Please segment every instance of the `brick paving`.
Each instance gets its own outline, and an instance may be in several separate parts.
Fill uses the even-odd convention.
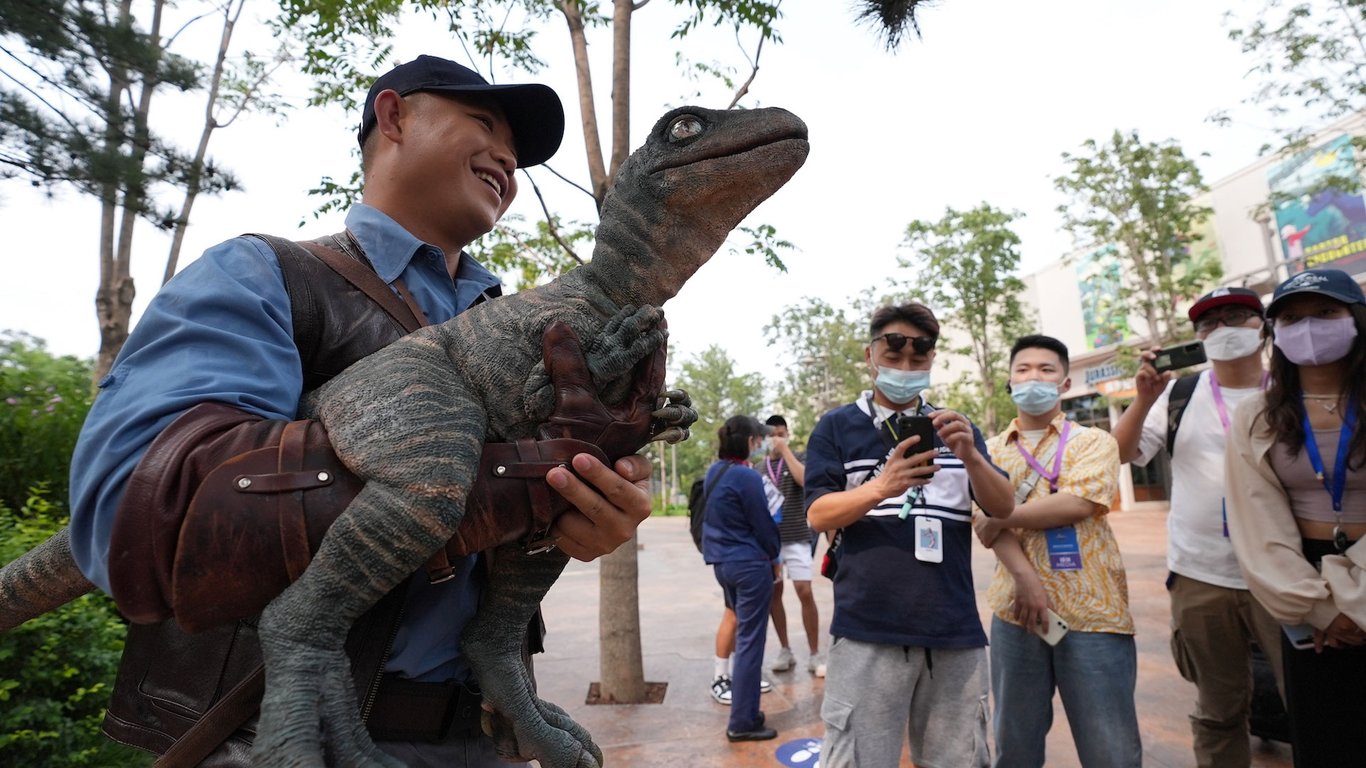
[[[667,682],[668,690],[662,705],[585,705],[589,684],[598,679],[598,572],[595,564],[572,563],[545,602],[548,652],[535,660],[542,696],[562,706],[593,732],[610,767],[646,768],[669,766],[778,767],[777,746],[802,738],[821,738],[819,708],[824,682],[805,672],[805,638],[794,593],[786,588],[790,638],[800,663],[794,671],[768,675],[776,689],[762,698],[768,722],[780,732],[777,741],[731,745],[724,737],[728,709],[713,702],[709,696],[715,628],[721,613],[720,591],[689,537],[685,517],[654,517],[642,525],[639,536],[640,600],[646,680]],[[1118,512],[1111,519],[1126,562],[1132,606],[1138,627],[1138,708],[1144,748],[1144,765],[1159,768],[1186,768],[1194,765],[1187,715],[1194,701],[1194,687],[1178,676],[1168,651],[1168,604],[1165,589],[1165,510],[1158,506]],[[1055,722],[1048,739],[1048,766],[1062,768],[1079,766],[1063,709],[1055,700]],[[1290,768],[1289,746],[1273,742],[1255,743],[1253,767]],[[990,551],[974,546],[974,573],[981,603],[995,563]],[[813,582],[824,628],[829,626],[831,583],[818,575]],[[777,655],[776,637],[770,627],[767,660]],[[830,639],[822,636],[822,650]]]

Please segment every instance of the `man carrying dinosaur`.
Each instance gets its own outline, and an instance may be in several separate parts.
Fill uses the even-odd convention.
[[[283,425],[299,417],[301,395],[405,332],[349,283],[309,259],[285,259],[263,239],[244,235],[214,247],[169,283],[151,303],[106,379],[82,432],[73,461],[71,547],[84,575],[144,621],[162,609],[127,572],[146,567],[122,542],[136,537],[147,505],[187,501],[213,469],[234,456],[279,442]],[[489,85],[475,73],[453,62],[424,55],[381,76],[368,92],[359,133],[365,182],[363,201],[348,212],[346,232],[330,240],[336,249],[369,266],[418,317],[438,323],[499,294],[498,279],[462,250],[492,228],[516,195],[515,170],[547,161],[562,140],[563,112],[557,95],[544,85]],[[357,623],[347,643],[355,675],[372,677],[374,697],[361,696],[370,732],[380,749],[410,765],[503,766],[479,725],[480,705],[456,640],[476,607],[482,587],[476,556],[452,559],[442,584],[417,574]],[[157,724],[185,716],[165,701],[195,707],[207,674],[211,693],[244,645],[257,655],[254,627],[246,623],[188,636],[168,621],[132,628],[119,687],[146,698],[113,704],[105,728],[116,738],[163,751],[179,733],[156,733]],[[629,455],[610,468],[589,454],[573,457],[573,470],[551,469],[544,479],[574,508],[557,518],[545,538],[572,557],[590,561],[627,542],[650,511],[646,460]],[[240,730],[201,764],[216,766],[246,766],[250,727]]]

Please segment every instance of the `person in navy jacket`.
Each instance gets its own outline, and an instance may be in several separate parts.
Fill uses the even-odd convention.
[[[718,431],[718,460],[709,468],[704,483],[708,494],[703,527],[703,553],[737,618],[736,647],[733,664],[731,710],[727,732],[730,742],[775,739],[777,732],[766,725],[759,707],[761,673],[769,611],[775,577],[775,562],[781,549],[778,526],[770,514],[761,477],[750,465],[751,459],[765,455],[765,436],[770,429],[752,417],[740,415],[730,417]]]

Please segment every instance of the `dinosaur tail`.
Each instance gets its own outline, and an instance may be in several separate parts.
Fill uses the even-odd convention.
[[[5,632],[31,619],[55,609],[93,590],[94,586],[81,572],[75,562],[70,545],[69,528],[63,528],[46,541],[0,569],[0,632]]]

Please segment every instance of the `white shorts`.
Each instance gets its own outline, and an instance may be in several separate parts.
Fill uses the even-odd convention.
[[[810,544],[803,542],[790,542],[782,545],[780,552],[779,560],[784,568],[786,578],[793,581],[811,581],[813,556]]]

